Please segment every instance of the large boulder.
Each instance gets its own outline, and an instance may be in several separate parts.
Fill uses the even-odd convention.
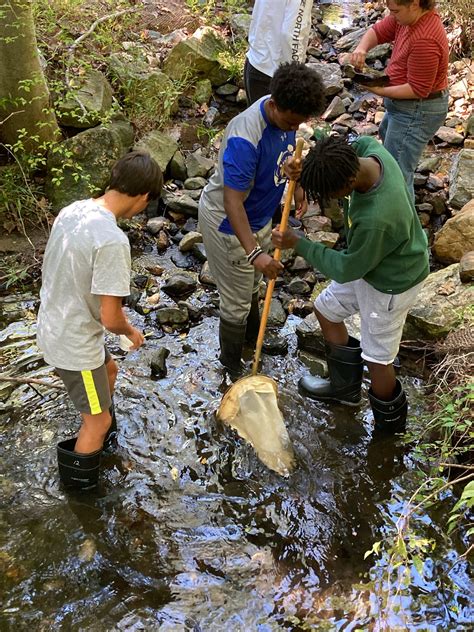
[[[404,339],[417,340],[441,339],[458,326],[463,314],[473,303],[474,295],[472,285],[466,285],[461,282],[459,271],[459,264],[453,264],[448,267],[430,274],[422,288],[415,303],[408,313],[403,335]]]
[[[455,158],[450,176],[450,186],[448,203],[454,208],[460,209],[474,197],[474,149],[462,149]]]
[[[101,125],[84,131],[66,140],[49,153],[47,163],[46,194],[51,203],[53,211],[57,211],[76,200],[85,199],[102,192],[107,186],[113,164],[129,150],[133,142],[133,129],[130,123],[124,120],[118,120],[105,125]]]
[[[470,251],[474,250],[474,199],[467,204],[453,217],[447,220],[446,222],[436,235],[432,249],[435,256],[440,262],[447,264],[455,263],[459,262],[464,254]]]
[[[170,115],[176,113],[178,109],[178,99],[179,93],[171,80],[165,73],[158,69],[150,67],[146,61],[135,57],[128,53],[115,53],[109,57],[109,69],[124,97],[129,109],[138,117],[142,114],[154,119],[157,124],[161,121],[165,121]]]
[[[168,165],[178,149],[178,143],[172,138],[161,132],[154,130],[142,138],[133,149],[139,149],[147,151],[156,161],[163,173],[165,171]]]
[[[168,76],[176,80],[181,80],[186,77],[207,78],[215,85],[221,85],[229,79],[229,72],[225,70],[219,60],[220,56],[226,49],[226,43],[218,31],[210,27],[201,27],[190,37],[178,43],[171,51],[165,61],[163,69]]]
[[[340,64],[335,63],[311,62],[306,65],[316,71],[321,76],[326,93],[327,96],[331,96],[336,94],[342,90],[344,86]]]
[[[64,99],[55,101],[55,110],[58,121],[61,125],[84,129],[95,126],[100,123],[110,110],[112,106],[113,94],[112,88],[106,78],[101,72],[94,69],[89,69],[80,79],[74,80],[74,84],[71,91]]]

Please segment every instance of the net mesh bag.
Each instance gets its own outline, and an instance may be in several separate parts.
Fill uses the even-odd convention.
[[[251,444],[255,450],[257,455],[266,466],[284,476],[288,476],[294,466],[294,454],[290,439],[278,406],[278,391],[276,383],[271,378],[261,375],[256,375],[239,379],[227,392],[224,396],[217,413],[219,420],[235,429],[240,436]]]

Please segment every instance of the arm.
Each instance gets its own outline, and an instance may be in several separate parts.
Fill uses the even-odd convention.
[[[397,86],[378,87],[360,86],[369,91],[379,96],[386,97],[393,99],[416,99],[421,98],[413,90],[409,83],[405,83]]]
[[[377,36],[373,28],[369,28],[367,32],[363,36],[358,45],[350,55],[350,63],[354,65],[355,67],[360,69],[364,66],[367,53],[373,48],[378,45],[378,41]]]
[[[246,195],[246,191],[238,191],[224,185],[224,207],[230,223],[235,234],[239,240],[246,253],[249,254],[258,245],[252,232],[244,206],[244,202]],[[276,278],[283,267],[281,263],[276,261],[268,254],[262,253],[253,262],[254,267],[271,279]]]
[[[112,333],[120,335],[121,334],[125,335],[134,343],[132,349],[137,349],[143,344],[144,338],[140,331],[139,331],[131,325],[125,315],[122,305],[122,297],[101,295],[100,298],[100,319],[105,328]]]
[[[339,283],[345,283],[363,278],[369,272],[374,269],[387,254],[386,243],[386,237],[380,230],[360,231],[358,236],[355,230],[348,250],[335,251],[317,242],[312,242],[301,234],[289,229],[284,234],[275,229],[272,236],[274,245],[281,248],[294,247],[297,253],[302,256],[313,266],[329,278]],[[393,244],[394,249],[397,244]]]

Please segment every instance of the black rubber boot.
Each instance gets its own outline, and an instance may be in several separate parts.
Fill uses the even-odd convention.
[[[363,369],[363,361],[361,357],[360,341],[350,336],[347,346],[337,345],[329,343],[325,344],[329,374],[329,380],[309,375],[305,376],[299,380],[298,387],[301,394],[315,400],[322,401],[333,401],[348,405],[355,406],[359,405],[361,400],[361,389]]]
[[[77,438],[76,437],[63,441],[57,444],[57,453],[59,474],[62,482],[66,487],[84,490],[91,489],[97,485],[99,473],[101,454],[102,450],[96,450],[95,452],[84,454],[74,452],[74,448],[76,443]]]
[[[244,367],[241,360],[247,325],[246,324],[232,323],[221,318],[219,330],[220,354],[219,359],[221,363],[228,372],[232,380],[236,379],[241,376]]]
[[[369,400],[373,411],[375,427],[376,432],[390,433],[401,432],[405,430],[408,406],[406,395],[399,380],[396,378],[396,388],[394,398],[390,401],[384,401],[379,399],[374,396],[371,389],[369,389]]]
[[[251,307],[247,319],[245,339],[247,343],[255,345],[257,340],[260,326],[259,296],[258,291],[252,295]]]
[[[104,439],[103,450],[107,450],[111,449],[115,447],[117,442],[117,432],[118,432],[115,413],[114,403],[112,398],[112,402],[109,410],[111,417],[111,425]]]

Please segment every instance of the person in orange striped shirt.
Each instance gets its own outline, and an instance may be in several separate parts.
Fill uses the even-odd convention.
[[[449,97],[447,88],[448,50],[447,36],[439,15],[434,9],[435,0],[387,0],[387,7],[390,13],[367,31],[351,55],[351,63],[357,68],[362,68],[368,52],[377,45],[393,41],[393,53],[386,71],[391,83],[385,87],[365,87],[371,92],[384,97],[385,115],[380,125],[379,132],[384,145],[397,161],[402,171],[410,193],[414,200],[413,175],[424,149],[434,134],[445,121]]]

